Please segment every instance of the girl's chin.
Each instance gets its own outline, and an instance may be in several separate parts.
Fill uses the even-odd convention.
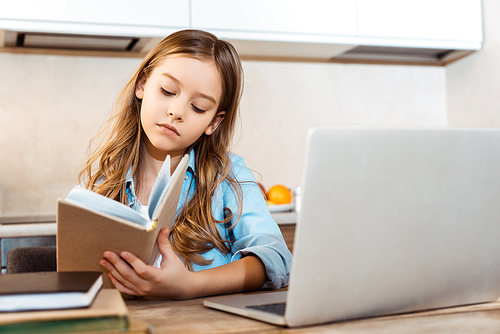
[[[157,144],[157,145],[152,144],[148,149],[149,154],[153,156],[153,155],[160,156],[166,157],[166,155],[176,156],[177,155],[182,155],[186,152],[186,148],[173,147],[168,145]]]
[[[158,160],[164,160],[171,150],[171,148],[166,145],[163,145],[148,141],[148,142],[145,143],[146,149],[149,155],[154,158]]]

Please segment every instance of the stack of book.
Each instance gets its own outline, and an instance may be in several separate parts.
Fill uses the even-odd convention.
[[[125,303],[119,291],[115,289],[102,289],[102,272],[40,272],[38,273],[28,273],[0,275],[0,333],[80,333],[85,332],[130,333],[132,328]],[[150,329],[146,324],[142,326],[135,326],[134,332],[148,333]]]
[[[171,226],[174,220],[178,201],[181,194],[189,158],[186,154],[170,176],[170,156],[166,159],[153,186],[149,200],[148,220],[124,204],[78,186],[74,188],[65,199],[58,199],[57,228],[57,272],[44,272],[0,275],[0,333],[67,333],[86,332],[147,333],[151,332],[151,326],[137,319],[130,320],[120,291],[108,287],[113,287],[108,277],[102,274],[103,269],[99,264],[105,250],[111,250],[118,254],[123,250],[131,252],[148,264],[153,265],[159,257],[159,250],[157,246],[157,237],[162,228]]]

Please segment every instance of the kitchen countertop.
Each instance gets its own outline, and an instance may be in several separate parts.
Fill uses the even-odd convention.
[[[278,225],[285,225],[296,224],[297,218],[297,214],[295,211],[293,211],[288,212],[272,213],[271,215]]]
[[[57,228],[56,227],[56,217],[53,215],[46,215],[47,216],[0,217],[0,238],[15,237],[39,236],[52,235],[56,235]],[[272,213],[272,217],[276,221],[278,225],[291,225],[296,223],[296,212],[282,212],[278,213]]]
[[[5,217],[0,217],[0,238],[30,237],[31,236],[45,236],[56,235],[57,228],[56,227],[56,219],[55,215],[40,215],[38,216],[27,216]]]
[[[54,223],[56,220],[56,215],[35,215],[33,216],[13,216],[1,217],[0,215],[0,225],[17,224],[24,224],[47,223]]]
[[[0,238],[28,237],[35,236],[43,236],[56,235],[57,229],[55,221],[54,223],[46,223],[24,224],[23,223],[17,224],[4,224],[0,225]]]

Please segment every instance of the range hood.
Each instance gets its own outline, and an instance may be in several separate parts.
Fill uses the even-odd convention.
[[[90,35],[52,33],[32,32],[25,32],[5,31],[4,36],[4,47],[10,48],[29,49],[75,50],[86,51],[130,52],[143,52],[145,48],[153,38],[141,37],[112,36]],[[155,44],[158,40],[154,38]]]
[[[369,46],[358,46],[351,49],[343,54],[332,59],[337,61],[354,62],[381,62],[426,64],[433,65],[445,65],[468,55],[475,51],[467,50],[448,49],[438,48],[419,48],[397,47]]]
[[[243,59],[252,59],[309,60],[329,62],[354,63],[391,63],[429,65],[444,65],[466,56],[475,51],[446,48],[387,47],[383,46],[370,45],[282,42],[230,39]],[[0,35],[0,47],[7,48],[18,51],[29,49],[42,50],[100,51],[104,55],[109,52],[115,56],[117,52],[123,55],[142,55],[152,49],[161,39],[160,37],[116,36],[55,33],[43,32],[33,32],[11,31],[5,30],[3,34],[3,43]]]

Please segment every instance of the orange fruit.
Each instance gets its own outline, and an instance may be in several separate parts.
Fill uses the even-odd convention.
[[[274,185],[269,189],[267,199],[271,202],[275,204],[287,204],[291,203],[292,197],[291,191],[286,187],[282,185]]]

